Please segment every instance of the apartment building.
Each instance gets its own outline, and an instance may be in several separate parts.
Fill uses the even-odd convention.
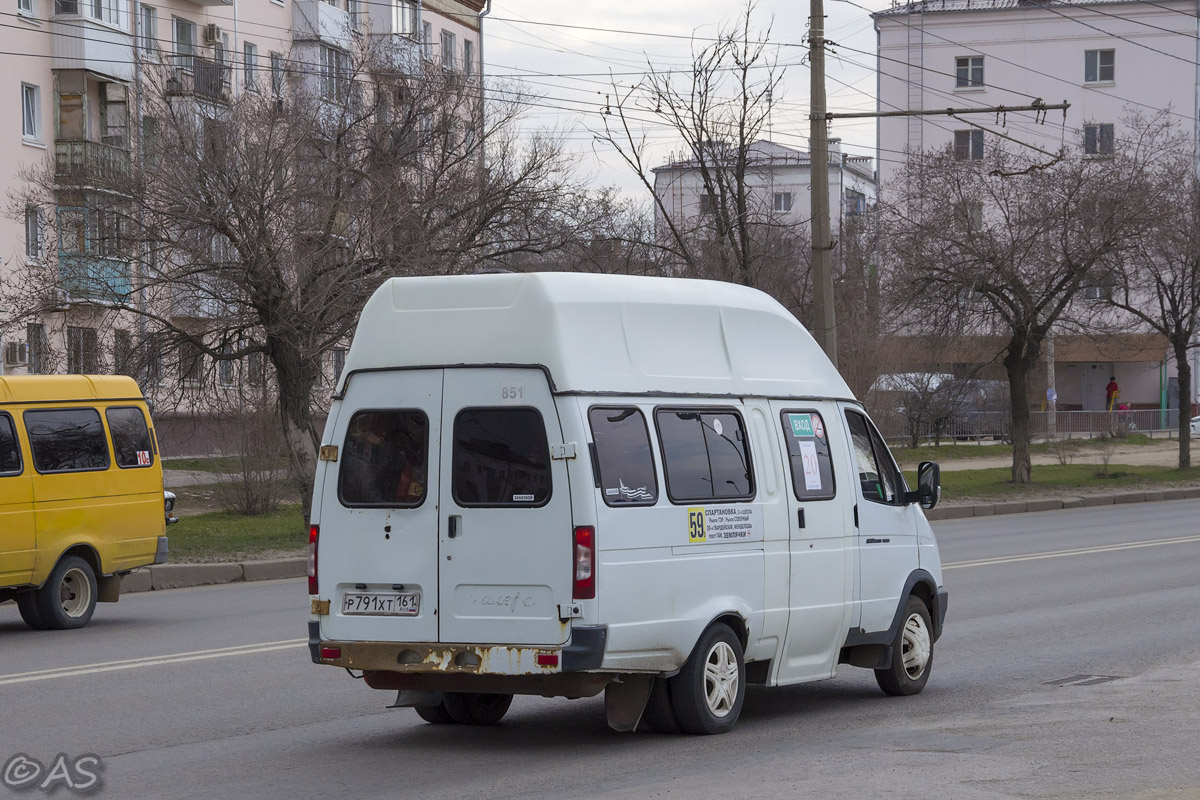
[[[353,72],[354,55],[368,48],[385,48],[409,66],[430,60],[471,77],[482,75],[482,25],[485,0],[154,0],[16,0],[16,11],[0,29],[0,52],[5,52],[0,96],[9,98],[11,112],[0,114],[0,179],[9,192],[0,219],[0,279],[11,285],[20,283],[25,270],[57,268],[62,288],[46,318],[16,327],[12,309],[0,308],[0,373],[127,372],[124,356],[136,337],[136,323],[101,326],[103,296],[128,296],[139,275],[138,256],[122,246],[120,228],[95,199],[86,177],[100,173],[127,174],[141,152],[139,145],[154,138],[156,120],[143,114],[143,101],[151,91],[194,98],[200,109],[233,101],[246,91],[282,96],[286,91],[309,91],[333,97],[361,78]],[[53,175],[53,196],[38,207],[12,208],[35,171]],[[177,358],[178,375],[139,375],[151,382],[192,379],[201,370],[198,356]],[[217,379],[232,380],[234,365],[222,362]],[[338,371],[337,352],[329,368]]]
[[[812,215],[809,190],[811,166],[809,153],[770,141],[758,140],[747,147],[747,181],[754,213],[777,223],[807,228]],[[872,158],[863,156],[852,156],[841,152],[840,139],[830,141],[829,195],[831,200],[831,227],[836,235],[846,217],[861,215],[876,198],[876,178]],[[694,159],[676,159],[653,169],[655,177],[654,191],[667,215],[679,226],[686,228],[710,212],[716,200],[706,189],[699,164]]]
[[[891,111],[1026,105],[1039,98],[1050,104],[1069,102],[1068,112],[1050,111],[1041,119],[1034,113],[981,114],[954,119],[943,116],[881,117],[877,126],[881,192],[886,193],[912,152],[952,147],[958,159],[983,159],[1003,134],[1053,154],[1064,146],[1081,145],[1086,154],[1102,158],[1121,146],[1123,121],[1130,111],[1152,116],[1164,109],[1195,140],[1198,173],[1200,168],[1200,8],[1195,0],[1049,0],[925,0],[900,3],[873,15],[878,41],[878,111]],[[1062,336],[1054,371],[1059,409],[1101,409],[1106,401],[1103,386],[1114,376],[1121,387],[1121,399],[1143,409],[1173,405],[1175,370],[1164,337],[1136,333],[1104,339]],[[1105,287],[1088,287],[1080,301],[1107,299]]]

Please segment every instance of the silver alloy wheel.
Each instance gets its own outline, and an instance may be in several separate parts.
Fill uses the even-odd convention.
[[[905,671],[911,680],[918,680],[924,672],[929,662],[931,651],[931,643],[929,631],[922,616],[918,613],[913,613],[908,618],[904,626],[902,638],[902,659]]]
[[[738,695],[739,683],[739,671],[737,659],[732,647],[726,642],[718,640],[710,650],[706,659],[704,672],[706,700],[709,710],[717,717],[725,717],[732,711]]]
[[[64,574],[60,584],[60,602],[64,613],[71,618],[78,618],[86,614],[91,605],[92,588],[87,575],[80,569],[72,567]]]

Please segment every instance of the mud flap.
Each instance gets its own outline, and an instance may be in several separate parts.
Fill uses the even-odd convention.
[[[393,704],[386,708],[399,708],[423,706],[435,706],[441,704],[443,699],[443,693],[434,691],[398,690],[397,696]]]
[[[120,593],[121,579],[122,575],[113,575],[109,576],[101,576],[97,578],[98,589],[97,594],[97,602],[112,603],[118,602]]]
[[[631,732],[635,730],[646,706],[653,684],[654,676],[646,675],[624,675],[620,680],[609,683],[605,690],[605,708],[607,724],[613,730],[619,732]]]

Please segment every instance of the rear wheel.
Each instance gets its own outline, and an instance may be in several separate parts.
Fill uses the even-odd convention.
[[[450,714],[446,707],[444,701],[435,705],[415,706],[414,708],[419,717],[423,720],[429,723],[442,725],[449,724],[454,724],[455,720]]]
[[[95,609],[98,593],[96,576],[91,566],[79,556],[66,556],[58,563],[44,586],[36,592],[37,606],[45,627],[52,629],[74,629],[83,627],[90,621]]]
[[[17,595],[16,600],[21,617],[30,628],[37,630],[43,630],[47,628],[38,606],[38,593],[34,591],[28,591]]]
[[[512,694],[486,694],[449,692],[444,695],[443,706],[453,722],[460,724],[475,725],[489,725],[498,723],[508,711],[513,698]]]
[[[731,629],[723,624],[715,624],[704,633],[680,673],[670,680],[669,690],[672,707],[681,729],[689,734],[718,734],[731,730],[740,715],[745,693],[745,669],[740,641]]]
[[[923,689],[928,679],[933,660],[933,641],[931,633],[932,628],[929,612],[924,602],[916,596],[910,596],[906,602],[903,621],[892,647],[892,662],[888,668],[874,671],[879,687],[886,693],[893,696],[905,696],[917,694]]]

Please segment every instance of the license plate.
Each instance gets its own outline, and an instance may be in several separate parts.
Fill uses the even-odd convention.
[[[416,593],[348,593],[343,596],[342,607],[342,614],[350,615],[416,616],[419,612],[420,595]]]

